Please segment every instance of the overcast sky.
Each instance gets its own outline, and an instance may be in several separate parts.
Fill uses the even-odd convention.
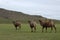
[[[0,8],[5,8],[5,9],[17,11],[27,13],[25,14],[36,15],[41,15],[45,17],[55,19],[59,19],[60,21],[60,0],[0,0]]]

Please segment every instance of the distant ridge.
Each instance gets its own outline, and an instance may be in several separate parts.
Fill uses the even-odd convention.
[[[0,9],[0,22],[3,23],[10,23],[14,20],[18,20],[23,23],[27,23],[28,20],[33,20],[37,22],[39,22],[37,21],[41,18],[46,19],[45,17],[35,15],[31,15],[25,14],[22,12],[20,12],[8,10],[1,8]],[[54,21],[58,21],[59,22],[58,20],[54,20]],[[5,19],[6,19],[6,20],[5,21]]]

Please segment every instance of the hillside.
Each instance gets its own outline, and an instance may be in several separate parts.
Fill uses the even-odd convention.
[[[14,20],[18,20],[23,23],[27,23],[27,21],[32,19],[33,20],[39,22],[37,21],[41,18],[45,18],[44,17],[35,15],[31,15],[25,14],[22,12],[13,11],[0,8],[0,23],[10,23]],[[56,21],[56,20],[55,19],[55,21]],[[58,22],[59,22],[59,21],[58,20]]]
[[[11,11],[11,10],[2,9],[2,8],[0,8],[0,19],[3,18],[2,20],[0,20],[1,21],[3,22],[4,21],[3,19],[9,20],[9,21],[11,20],[12,22],[13,20],[20,20],[22,23],[27,23],[27,21],[32,19],[32,20],[38,21],[38,19],[42,18],[42,16],[33,16],[33,15],[28,15],[28,14],[25,14],[21,12]],[[3,20],[3,21],[2,20]]]

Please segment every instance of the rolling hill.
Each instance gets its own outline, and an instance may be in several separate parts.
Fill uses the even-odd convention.
[[[8,10],[1,8],[0,9],[0,23],[12,23],[12,21],[17,20],[18,20],[23,23],[27,23],[27,21],[32,19],[33,20],[39,22],[37,21],[41,18],[46,19],[45,17],[35,15],[31,15],[25,14],[22,12],[20,12]],[[60,21],[56,20],[53,20],[56,22],[60,22]]]

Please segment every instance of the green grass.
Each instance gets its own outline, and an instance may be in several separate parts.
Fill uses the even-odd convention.
[[[22,24],[22,26],[21,30],[15,30],[14,26],[11,24],[0,24],[0,40],[60,40],[60,25],[58,24],[56,24],[57,30],[57,32],[55,34],[54,31],[51,33],[50,34],[50,30],[49,28],[47,33],[45,32],[41,33],[41,27],[38,23],[37,27],[37,31],[35,32],[30,32],[30,28],[28,24]]]

